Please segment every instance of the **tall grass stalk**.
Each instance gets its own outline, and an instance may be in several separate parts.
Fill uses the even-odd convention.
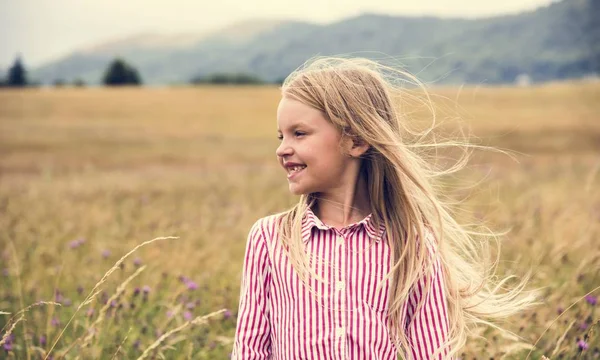
[[[158,237],[151,240],[146,241],[136,246],[117,261],[114,266],[109,269],[104,275],[99,282],[97,282],[86,298],[78,307],[60,333],[54,341],[50,349],[46,354],[43,360],[47,360],[49,356],[68,327],[73,320],[75,316],[81,309],[84,305],[89,303],[99,292],[99,286],[103,284],[112,273],[118,269],[123,261],[127,258],[133,253],[140,248],[147,245],[158,241],[172,239],[178,239],[179,237],[168,236],[166,237]]]

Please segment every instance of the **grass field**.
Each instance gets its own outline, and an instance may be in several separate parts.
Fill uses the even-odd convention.
[[[199,88],[95,89],[34,89],[22,91],[0,91],[0,271],[0,313],[0,334],[13,333],[1,341],[0,358],[33,359],[120,358],[152,357],[174,359],[227,359],[235,328],[241,270],[246,237],[252,223],[260,217],[286,209],[298,199],[288,193],[286,176],[276,163],[276,108],[280,93],[273,87],[209,87]],[[514,151],[514,157],[478,150],[460,178],[448,179],[448,195],[463,202],[456,216],[462,219],[476,218],[496,230],[511,229],[503,239],[501,272],[521,275],[533,270],[531,287],[542,287],[543,304],[517,318],[506,319],[505,326],[522,337],[522,343],[537,344],[530,357],[600,359],[600,311],[597,304],[600,282],[600,84],[568,83],[528,88],[442,88],[432,89],[439,119],[450,119],[440,128],[448,134],[455,130],[459,117],[476,137],[473,141]],[[488,340],[473,339],[464,350],[464,359],[526,358],[530,351],[488,331],[474,330]],[[168,236],[179,237],[146,244],[121,262],[104,282],[94,287],[125,253],[147,240]],[[418,124],[428,119],[427,112],[411,103],[406,109]],[[22,309],[43,300],[54,304],[40,304],[20,313]]]

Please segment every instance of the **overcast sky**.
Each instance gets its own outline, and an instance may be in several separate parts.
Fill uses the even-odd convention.
[[[21,53],[27,66],[36,66],[44,62],[63,56],[74,50],[121,37],[147,32],[174,33],[204,32],[218,29],[240,21],[259,18],[272,19],[294,19],[322,23],[329,23],[365,12],[372,12],[406,16],[429,15],[444,17],[485,17],[531,10],[557,0],[510,0],[496,1],[472,0],[298,0],[176,0],[0,0],[0,69],[5,69],[12,63],[17,53]]]

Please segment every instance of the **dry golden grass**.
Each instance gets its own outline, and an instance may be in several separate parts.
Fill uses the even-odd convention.
[[[250,225],[259,217],[285,209],[297,200],[288,193],[285,177],[275,162],[277,87],[208,87],[202,88],[110,89],[36,89],[0,92],[0,266],[4,272],[0,292],[0,310],[14,314],[28,304],[41,300],[63,303],[61,307],[46,306],[27,312],[20,324],[10,323],[7,316],[0,316],[0,327],[14,327],[11,351],[0,350],[0,355],[17,358],[44,358],[56,340],[55,354],[99,358],[138,358],[155,343],[156,354],[169,358],[226,359],[234,329],[244,244]],[[562,83],[530,88],[441,88],[432,90],[443,132],[455,132],[460,117],[479,143],[516,151],[516,161],[497,153],[477,152],[460,179],[449,179],[448,195],[464,203],[455,210],[464,222],[476,217],[495,229],[512,229],[503,241],[501,271],[521,275],[533,268],[532,287],[544,287],[544,305],[516,319],[507,319],[507,327],[531,344],[539,340],[531,357],[593,358],[598,349],[597,308],[581,298],[600,284],[600,152],[599,83]],[[501,357],[511,352],[514,359],[528,355],[491,331],[484,332],[489,341],[473,340],[465,350],[466,358]],[[161,236],[176,236],[180,239],[148,245],[120,264],[103,285],[104,291],[77,313],[98,280],[126,253],[144,240]],[[190,332],[186,324],[222,308],[233,310],[221,319]],[[72,342],[84,337],[98,316],[103,316],[102,329],[89,347],[80,348]],[[416,124],[427,120],[427,112],[413,103],[404,108]],[[580,353],[577,342],[587,336],[588,349]],[[147,266],[145,272],[132,275],[142,264]],[[130,279],[131,289],[118,287]],[[59,338],[70,317],[72,323]]]

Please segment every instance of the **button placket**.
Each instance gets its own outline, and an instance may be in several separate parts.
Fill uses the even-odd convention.
[[[338,256],[340,256],[340,269],[336,285],[337,293],[339,297],[341,306],[341,325],[338,329],[338,339],[341,343],[341,354],[343,359],[347,358],[346,357],[346,342],[345,335],[347,314],[346,293],[342,290],[346,287],[344,281],[346,274],[346,259],[345,255],[346,251],[345,245],[346,245],[344,236],[342,234],[338,234],[338,244],[339,242],[338,250],[339,248]]]

